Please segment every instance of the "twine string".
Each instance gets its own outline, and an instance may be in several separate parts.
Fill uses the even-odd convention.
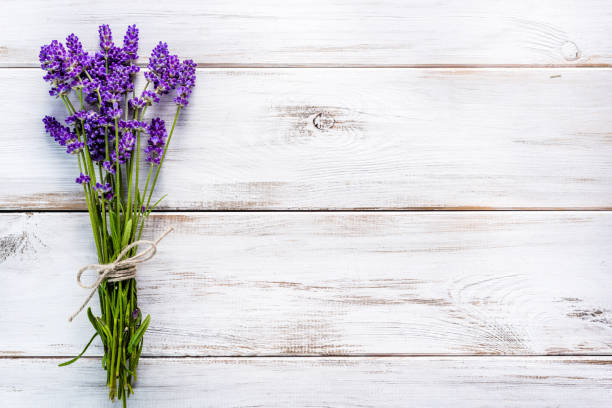
[[[77,311],[68,319],[71,322],[85,307],[94,295],[100,285],[105,279],[109,282],[118,282],[131,279],[136,277],[137,264],[148,261],[157,253],[157,246],[162,239],[174,230],[172,227],[167,230],[154,241],[146,240],[139,240],[132,243],[125,247],[119,254],[113,262],[106,264],[90,264],[83,267],[77,272],[77,283],[83,288],[92,290]],[[81,277],[84,272],[89,270],[93,270],[98,272],[98,277],[95,282],[90,285],[86,285],[81,281]],[[148,245],[148,248],[126,259],[122,259],[131,249],[141,245]]]

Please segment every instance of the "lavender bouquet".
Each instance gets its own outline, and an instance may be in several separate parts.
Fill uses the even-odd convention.
[[[138,31],[135,25],[129,26],[121,47],[114,44],[109,26],[103,24],[99,29],[100,50],[92,54],[86,52],[77,36],[71,33],[67,38],[65,45],[55,40],[41,48],[39,57],[45,80],[50,83],[50,95],[62,101],[68,113],[64,125],[54,117],[46,116],[43,120],[46,131],[74,158],[80,172],[75,182],[82,185],[88,209],[99,264],[86,266],[76,277],[81,286],[93,289],[83,305],[70,319],[81,311],[97,290],[102,316],[95,316],[89,307],[87,313],[95,332],[80,355],[60,365],[68,365],[79,359],[96,336],[100,336],[104,349],[102,365],[106,372],[110,400],[121,399],[125,406],[136,378],[136,371],[143,344],[143,337],[151,317],[143,318],[137,304],[135,265],[153,256],[158,242],[140,241],[145,220],[164,197],[151,204],[151,199],[181,110],[186,106],[195,82],[195,63],[191,60],[180,61],[178,57],[170,54],[166,43],[160,42],[153,50],[144,76],[146,80],[143,91],[136,95],[134,81],[141,68],[137,65]],[[171,91],[175,92],[176,111],[169,134],[162,118],[145,119],[147,109]],[[80,277],[87,268],[98,271],[98,281],[89,286],[81,284]],[[137,254],[137,245],[150,244],[147,250]]]

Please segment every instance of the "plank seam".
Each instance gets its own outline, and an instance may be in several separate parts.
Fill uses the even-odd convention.
[[[528,208],[530,207],[521,208],[442,208],[431,207],[433,208],[399,208],[395,209],[363,208],[333,209],[165,209],[157,211],[153,211],[152,214],[197,213],[308,213],[356,213],[360,212],[403,213],[434,213],[467,212],[471,213],[520,212],[611,212],[612,207],[594,208]],[[87,214],[87,210],[61,209],[40,209],[34,210],[25,208],[23,209],[0,209],[0,214],[22,214],[26,213],[33,214],[57,213],[74,214]]]
[[[374,353],[372,354],[364,353],[362,354],[352,354],[348,355],[344,354],[304,355],[297,354],[293,355],[276,354],[256,355],[169,355],[165,356],[161,355],[142,355],[141,358],[152,359],[225,359],[229,358],[244,359],[263,359],[286,358],[306,358],[310,359],[323,358],[337,358],[341,359],[364,358],[434,358],[438,357],[445,358],[546,358],[584,357],[589,358],[605,358],[612,357],[612,353],[608,354],[580,354],[576,353],[568,354],[517,354],[497,355],[493,354],[489,355],[485,354],[412,354],[394,353],[386,354]],[[41,355],[39,356],[24,356],[16,355],[12,356],[2,355],[0,360],[24,360],[49,359],[66,360],[74,357],[74,355],[50,356]],[[101,356],[82,356],[81,359],[99,359],[103,357]]]
[[[394,69],[486,69],[492,68],[509,69],[555,69],[559,68],[578,69],[612,68],[612,64],[327,64],[323,63],[319,64],[279,64],[255,63],[243,64],[221,63],[198,63],[196,68],[209,68],[232,69],[244,68],[245,69],[284,69],[288,68],[305,69],[366,69],[371,68]],[[40,69],[39,65],[31,64],[20,64],[10,65],[0,64],[0,69]],[[147,66],[143,64],[137,64],[143,68]]]

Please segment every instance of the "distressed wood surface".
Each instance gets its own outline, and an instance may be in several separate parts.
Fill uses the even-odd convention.
[[[141,64],[156,42],[163,39],[183,58],[193,58],[200,66],[193,102],[182,117],[158,190],[170,194],[160,209],[197,212],[159,212],[151,218],[149,237],[173,224],[177,230],[164,241],[156,259],[139,269],[140,305],[153,319],[147,335],[137,394],[130,407],[311,406],[605,407],[612,395],[612,291],[612,214],[612,207],[612,41],[612,3],[606,0],[468,1],[257,1],[92,2],[3,0],[0,16],[0,80],[5,96],[0,103],[4,126],[0,157],[0,399],[6,406],[109,406],[98,357],[88,357],[71,368],[56,368],[59,361],[78,352],[92,332],[84,315],[71,325],[65,320],[87,294],[74,283],[77,268],[94,260],[87,215],[65,211],[86,209],[74,180],[77,168],[44,133],[40,118],[49,113],[64,117],[61,104],[46,95],[37,60],[39,45],[75,32],[93,49],[98,24],[110,23],[119,42],[128,23],[141,28]],[[504,209],[565,211],[341,212],[244,212],[254,210],[463,210]],[[172,108],[167,103],[157,111],[168,120]],[[102,350],[96,343],[88,354],[99,357]],[[53,210],[59,213],[26,213],[31,210]],[[238,212],[202,213],[208,210],[233,210]]]
[[[169,194],[161,206],[166,209],[210,210],[295,209],[471,209],[612,208],[612,69],[200,69],[193,100],[180,120],[157,191]],[[44,131],[41,119],[46,113],[64,117],[63,104],[48,96],[38,70],[0,69],[0,83],[6,84],[11,98],[2,99],[5,137],[0,147],[0,209],[86,209],[80,188],[75,183],[77,165]],[[159,107],[155,112],[170,121],[174,110],[172,103]]]
[[[340,407],[404,407],[408,406],[429,407],[603,407],[608,405],[612,394],[612,359],[599,357],[545,358],[484,358],[405,357],[399,358],[263,358],[141,359],[139,380],[135,395],[129,401],[128,407]],[[105,399],[104,376],[98,359],[86,359],[70,367],[58,368],[58,359],[9,359],[0,362],[0,396],[5,405],[16,408],[37,406],[54,407],[77,406],[98,407],[112,406]]]
[[[182,356],[419,354],[612,354],[612,309],[610,265],[612,261],[612,214],[605,212],[479,212],[239,213],[178,213],[154,215],[150,237],[173,225],[177,230],[163,241],[158,256],[139,270],[139,306],[152,316],[144,351],[146,355]],[[95,261],[86,214],[45,213],[41,214],[4,214],[0,216],[0,269],[2,273],[0,327],[0,351],[7,356],[67,356],[77,353],[92,333],[85,314],[71,324],[66,320],[88,293],[76,285],[75,274],[81,266]],[[98,342],[90,353],[101,354]]]
[[[541,0],[536,3],[525,1],[438,1],[433,4],[427,0],[395,1],[347,0],[341,1],[314,0],[286,1],[280,7],[277,1],[216,1],[181,0],[166,2],[108,0],[104,2],[45,1],[4,0],[0,23],[0,64],[7,66],[36,66],[38,48],[53,39],[61,40],[71,31],[82,37],[89,48],[97,45],[97,25],[110,22],[120,42],[126,26],[135,22],[141,30],[141,54],[146,56],[159,40],[167,41],[181,56],[191,57],[200,64],[254,66],[260,65],[327,66],[365,65],[369,66],[453,64],[508,65],[543,64],[576,65],[608,64],[612,61],[611,25],[612,5],[608,0]]]

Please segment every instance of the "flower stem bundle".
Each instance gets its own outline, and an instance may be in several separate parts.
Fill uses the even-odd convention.
[[[176,55],[170,54],[166,43],[160,42],[153,50],[146,68],[144,89],[137,95],[134,81],[141,68],[138,64],[138,30],[135,25],[129,26],[123,40],[122,46],[115,45],[109,25],[101,25],[99,29],[100,49],[94,53],[87,53],[76,35],[68,35],[65,44],[55,41],[41,47],[39,56],[45,80],[50,83],[50,95],[60,99],[68,113],[63,124],[54,117],[46,116],[43,121],[46,130],[75,160],[78,172],[75,182],[82,186],[89,215],[99,264],[107,264],[134,256],[138,249],[134,246],[124,251],[127,247],[140,240],[146,219],[164,197],[152,203],[152,199],[161,169],[181,110],[186,107],[195,83],[195,63],[191,60],[180,61]],[[90,307],[86,313],[96,332],[80,355],[60,365],[67,365],[77,361],[98,335],[105,349],[101,364],[106,369],[110,400],[121,399],[124,406],[137,378],[137,368],[143,345],[143,338],[150,321],[150,316],[143,317],[137,304],[136,279],[105,279],[98,287],[101,316],[95,316]],[[172,91],[176,108],[169,134],[164,120],[158,117],[146,118],[147,110]]]

